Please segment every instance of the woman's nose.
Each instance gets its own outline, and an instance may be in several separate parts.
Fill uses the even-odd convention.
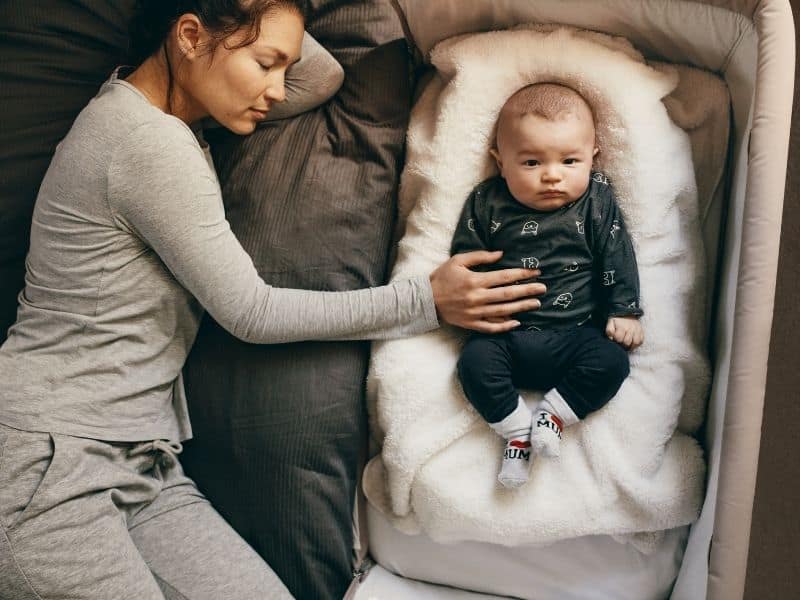
[[[283,73],[276,73],[274,77],[270,79],[264,93],[265,98],[266,98],[272,102],[283,102],[286,98],[285,83]]]

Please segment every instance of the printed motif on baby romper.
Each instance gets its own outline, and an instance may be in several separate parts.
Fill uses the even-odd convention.
[[[534,236],[538,235],[538,231],[539,225],[535,220],[525,222],[522,228],[521,235],[534,235]]]
[[[579,266],[577,262],[573,261],[572,263],[564,267],[563,271],[568,272],[576,272],[579,270]]]
[[[609,180],[608,179],[604,174],[599,172],[595,172],[592,176],[592,180],[598,183],[605,184],[603,185],[607,185],[609,184]]]
[[[475,232],[476,230],[475,226],[474,219],[471,218],[467,220],[467,227],[469,231]]]
[[[570,305],[572,303],[573,297],[571,293],[563,293],[558,296],[553,303],[553,306],[556,306],[566,310]]]
[[[538,268],[539,264],[539,259],[535,257],[526,257],[521,259],[524,268],[529,269],[534,269]]]
[[[491,235],[497,232],[500,228],[502,226],[501,222],[491,220],[490,231]]]
[[[584,236],[585,232],[584,220],[576,220],[575,222],[577,227],[578,233]]]
[[[611,231],[610,229],[610,234],[612,238],[615,238],[615,233],[621,229],[619,222],[616,218],[612,222]]]
[[[609,286],[613,285],[616,283],[614,278],[615,270],[611,270],[607,271],[604,271],[602,275],[603,275],[603,286]]]

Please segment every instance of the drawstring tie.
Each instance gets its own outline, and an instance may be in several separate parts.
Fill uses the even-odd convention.
[[[128,452],[130,457],[136,456],[153,452],[160,452],[161,454],[156,461],[162,466],[166,468],[170,468],[178,464],[177,455],[181,453],[183,449],[182,445],[178,442],[160,440],[139,443]]]

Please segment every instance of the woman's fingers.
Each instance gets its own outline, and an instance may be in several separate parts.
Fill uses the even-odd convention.
[[[512,320],[488,319],[486,320],[479,320],[466,324],[465,327],[483,333],[501,333],[513,330],[519,326],[521,322],[511,319]]]
[[[490,251],[478,250],[454,255],[451,260],[453,260],[458,264],[467,268],[484,264],[488,264],[496,262],[502,257],[502,251]]]
[[[545,286],[540,283],[530,283],[531,279],[539,274],[537,270],[517,269],[507,269],[486,273],[470,271],[469,266],[494,262],[500,258],[501,252],[476,251],[453,256],[429,275],[437,312],[441,320],[454,325],[487,333],[508,331],[519,325],[518,321],[509,318],[515,313],[536,309],[541,305],[535,297],[545,292]],[[486,321],[488,317],[503,320],[499,322]],[[528,280],[523,284],[516,284],[521,280]]]
[[[501,286],[509,286],[517,282],[529,280],[540,275],[540,270],[517,268],[511,268],[481,273],[476,273],[477,280],[482,287],[489,288],[493,288]]]
[[[483,305],[475,309],[477,316],[487,320],[507,317],[514,314],[538,309],[541,305],[540,301],[536,299],[517,300],[519,301]]]
[[[611,340],[616,341],[615,335],[616,333],[616,324],[613,318],[607,321],[605,332],[610,341]]]
[[[529,298],[541,295],[546,292],[546,285],[538,283],[530,283],[510,285],[502,287],[485,289],[475,295],[476,304],[482,304],[507,303],[516,301],[523,298]]]

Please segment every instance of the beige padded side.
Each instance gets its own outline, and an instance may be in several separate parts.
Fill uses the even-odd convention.
[[[743,14],[751,18],[761,0],[697,0],[698,2],[720,7],[735,11]]]
[[[744,208],[739,271],[734,320],[734,334],[722,446],[719,486],[713,542],[710,557],[708,600],[737,600],[743,597],[761,428],[778,255],[793,91],[794,63],[794,33],[792,13],[788,2],[781,0],[764,0],[753,17],[759,34],[757,75],[750,143],[746,201]]]
[[[558,0],[422,0],[392,0],[404,20],[411,39],[423,57],[440,41],[459,34],[508,28],[521,23],[558,23],[623,36],[648,57],[671,62],[690,64],[715,72],[723,72],[732,44],[751,24],[751,20],[737,11],[687,0]]]

